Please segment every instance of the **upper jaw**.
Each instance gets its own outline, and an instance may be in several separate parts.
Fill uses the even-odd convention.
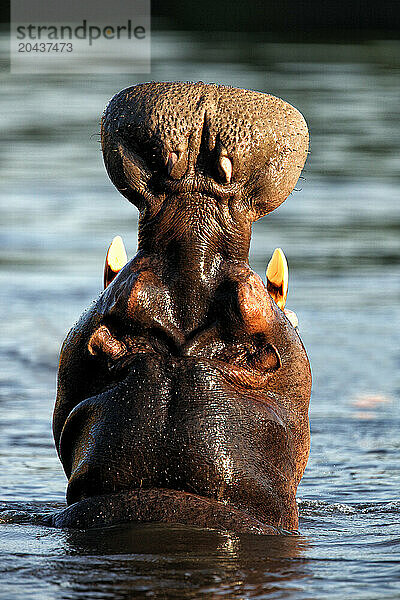
[[[163,201],[166,189],[183,189],[185,182],[209,188],[217,198],[240,196],[251,199],[252,221],[272,211],[287,198],[295,186],[307,156],[308,142],[307,126],[301,114],[292,106],[278,98],[262,93],[209,84],[172,82],[143,84],[124,89],[111,100],[104,113],[102,121],[102,142],[105,164],[111,179],[121,193],[140,208],[153,212]]]
[[[178,361],[190,363],[197,360],[208,364],[219,372],[225,381],[242,388],[265,391],[283,366],[282,349],[290,338],[297,347],[300,343],[293,330],[297,325],[297,316],[285,308],[288,285],[288,269],[285,255],[281,249],[276,249],[266,271],[267,287],[245,262],[227,261],[219,266],[219,275],[214,274],[215,284],[207,292],[205,300],[208,305],[201,323],[193,323],[188,332],[175,318],[169,307],[177,304],[181,316],[185,307],[185,293],[193,294],[192,286],[180,287],[179,294],[175,301],[169,287],[161,280],[162,266],[152,261],[147,264],[129,265],[122,239],[117,236],[107,252],[105,271],[105,286],[109,285],[122,268],[126,275],[117,279],[105,292],[102,311],[104,315],[103,323],[93,332],[88,343],[89,354],[106,362],[113,375],[125,370],[137,356],[144,353],[157,355],[172,363]],[[109,326],[109,322],[122,324],[119,330],[127,329],[128,333],[122,337]],[[140,325],[144,318],[146,325],[145,331],[140,334]],[[210,312],[214,315],[211,319],[207,316]],[[146,312],[139,307],[146,306]],[[150,303],[155,302],[154,310]]]

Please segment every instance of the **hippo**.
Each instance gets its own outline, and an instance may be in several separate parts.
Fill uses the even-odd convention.
[[[288,103],[272,95],[215,84],[172,82],[152,82],[126,88],[113,96],[102,116],[101,137],[105,167],[116,189],[139,209],[137,256],[128,261],[120,238],[116,238],[108,251],[104,276],[105,289],[70,331],[61,350],[53,430],[58,454],[68,479],[66,508],[53,516],[53,526],[88,529],[128,522],[160,522],[270,535],[299,530],[296,491],[308,459],[310,444],[308,411],[311,389],[310,363],[298,332],[295,314],[285,308],[288,272],[283,252],[278,248],[268,266],[266,283],[248,266],[252,223],[277,208],[293,191],[308,153],[308,128],[302,115]]]

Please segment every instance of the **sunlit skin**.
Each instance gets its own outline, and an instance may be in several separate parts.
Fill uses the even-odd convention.
[[[107,173],[119,191],[140,209],[138,253],[128,262],[121,238],[114,239],[108,251],[104,275],[105,290],[84,314],[65,340],[60,359],[57,400],[54,415],[54,439],[68,479],[67,508],[54,518],[55,526],[88,527],[127,521],[159,521],[267,534],[298,530],[296,490],[309,456],[308,408],[311,388],[310,364],[296,328],[297,316],[285,308],[289,273],[284,253],[277,248],[268,267],[266,284],[249,266],[248,258],[252,223],[279,206],[293,190],[307,157],[308,129],[300,113],[284,101],[265,94],[214,85],[182,83],[154,83],[135,86],[117,94],[107,107],[102,119],[102,146]]]

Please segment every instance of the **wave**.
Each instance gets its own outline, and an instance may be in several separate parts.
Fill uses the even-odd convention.
[[[297,500],[300,518],[335,515],[347,515],[376,514],[381,515],[388,514],[400,514],[400,500],[354,504],[340,503],[330,503],[326,501],[318,500],[306,500],[301,498]],[[59,502],[50,503],[46,502],[34,501],[36,502],[0,502],[0,524],[26,524],[47,525],[49,517],[56,512],[65,508],[65,503]]]
[[[375,513],[380,514],[387,514],[400,513],[400,500],[393,500],[378,502],[346,504],[348,503],[331,503],[319,500],[306,500],[299,498],[297,501],[300,517],[334,514],[352,515],[355,514],[371,514]]]

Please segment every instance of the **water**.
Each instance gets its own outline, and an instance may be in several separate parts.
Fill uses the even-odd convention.
[[[213,33],[206,37],[158,33],[153,42],[153,78],[213,81],[275,93],[296,105],[305,115],[311,131],[311,153],[297,191],[277,211],[254,226],[251,264],[261,275],[274,248],[281,245],[289,259],[290,275],[288,307],[298,313],[302,336],[310,357],[314,380],[311,408],[312,447],[309,464],[298,491],[301,535],[295,538],[246,536],[173,526],[134,525],[93,532],[58,531],[41,525],[41,516],[63,506],[66,482],[53,445],[50,427],[59,347],[68,329],[100,290],[105,250],[114,235],[122,234],[131,257],[136,249],[137,211],[113,189],[104,172],[98,140],[100,114],[107,100],[119,89],[146,79],[119,75],[60,78],[56,76],[2,76],[0,170],[0,313],[0,598],[6,600],[105,598],[313,598],[394,599],[400,597],[400,413],[399,409],[400,249],[399,136],[400,45],[387,40],[354,45],[273,44],[250,38],[222,38]]]

